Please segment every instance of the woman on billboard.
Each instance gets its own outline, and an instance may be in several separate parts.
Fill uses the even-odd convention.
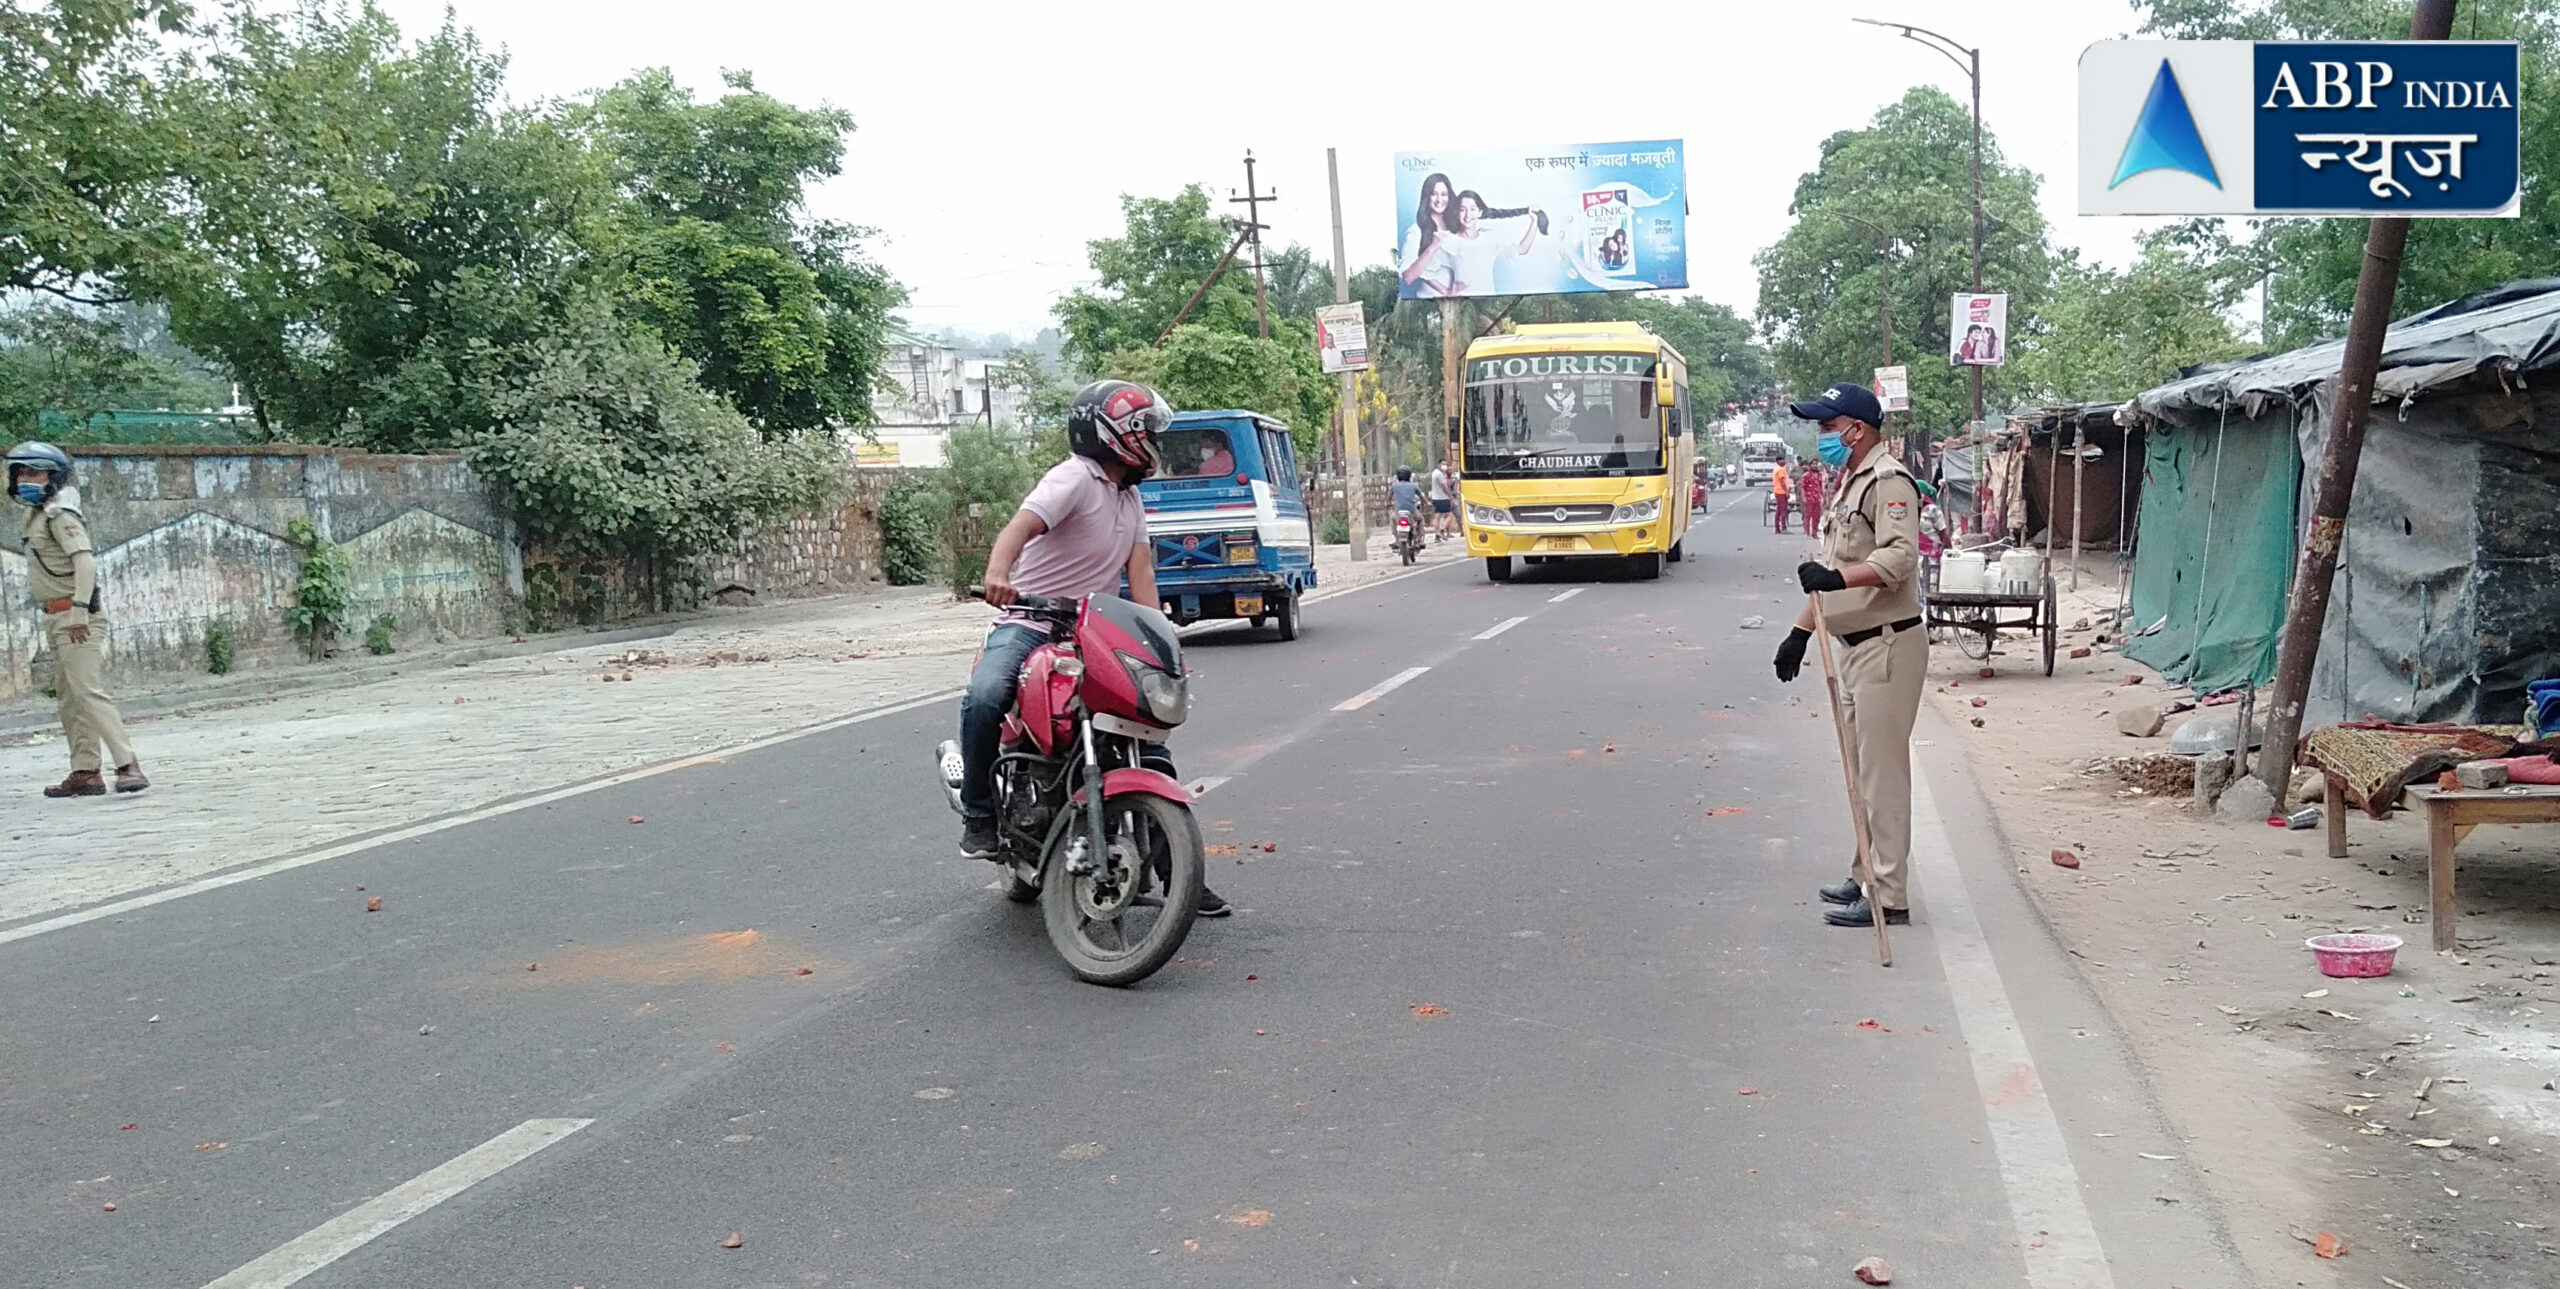
[[[1445,173],[1433,173],[1424,181],[1412,225],[1405,233],[1399,257],[1403,294],[1409,298],[1435,298],[1449,294],[1450,267],[1443,251],[1443,241],[1454,232],[1455,220],[1451,208],[1456,200],[1453,184]]]
[[[1526,256],[1534,247],[1545,220],[1543,212],[1525,208],[1488,210],[1482,197],[1470,189],[1457,195],[1457,231],[1440,242],[1443,254],[1450,265],[1454,280],[1448,291],[1454,295],[1488,295],[1497,293],[1495,283],[1496,266],[1502,258]],[[1515,244],[1506,236],[1487,235],[1484,226],[1488,220],[1520,218],[1524,218],[1521,235]]]

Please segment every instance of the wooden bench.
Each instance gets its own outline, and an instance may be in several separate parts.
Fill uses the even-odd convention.
[[[2425,814],[2429,841],[2429,901],[2434,949],[2441,951],[2458,948],[2456,929],[2459,914],[2455,901],[2455,848],[2481,823],[2560,823],[2560,786],[2527,785],[2485,790],[2447,790],[2432,785],[2408,787],[2402,801]],[[2326,775],[2325,807],[2329,857],[2346,858],[2346,818],[2347,807],[2339,779]]]

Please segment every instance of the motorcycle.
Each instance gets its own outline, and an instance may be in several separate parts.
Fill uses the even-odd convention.
[[[1410,513],[1398,511],[1393,518],[1394,534],[1391,548],[1400,555],[1404,564],[1411,565],[1416,562],[1423,546],[1418,517]]]
[[[1023,595],[1014,605],[1043,624],[1050,637],[1025,659],[1012,712],[1004,719],[993,782],[1004,893],[1015,904],[1039,903],[1049,941],[1077,977],[1089,983],[1125,987],[1147,978],[1175,956],[1197,914],[1205,886],[1205,853],[1190,794],[1175,778],[1161,744],[1189,715],[1190,701],[1176,628],[1161,612],[1111,595],[1067,599]],[[960,811],[964,762],[957,740],[945,740],[934,754],[950,806]]]

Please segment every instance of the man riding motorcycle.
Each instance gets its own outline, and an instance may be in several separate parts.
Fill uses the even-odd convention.
[[[1070,456],[1047,472],[995,540],[983,580],[985,601],[1002,609],[1022,594],[1059,598],[1118,593],[1125,576],[1129,600],[1154,607],[1158,600],[1144,506],[1134,486],[1156,467],[1155,437],[1168,427],[1173,410],[1162,396],[1143,385],[1103,379],[1080,389],[1067,415]],[[961,852],[967,858],[994,858],[999,846],[992,779],[1005,717],[1013,705],[1024,660],[1047,638],[1039,622],[1016,611],[1002,616],[986,639],[961,706],[960,743],[963,763]],[[1203,890],[1199,916],[1224,917],[1231,908],[1213,892]],[[1155,768],[1172,774],[1169,756],[1155,743],[1150,749]]]
[[[1391,508],[1396,518],[1409,521],[1408,526],[1397,532],[1397,550],[1402,551],[1408,547],[1418,552],[1422,530],[1420,517],[1423,501],[1422,489],[1413,482],[1411,468],[1399,468],[1391,485]]]

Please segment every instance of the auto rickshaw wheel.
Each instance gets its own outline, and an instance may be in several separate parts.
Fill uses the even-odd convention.
[[[1273,612],[1277,627],[1277,638],[1282,641],[1295,641],[1300,635],[1300,614],[1299,597],[1293,592],[1284,591],[1280,595]]]

